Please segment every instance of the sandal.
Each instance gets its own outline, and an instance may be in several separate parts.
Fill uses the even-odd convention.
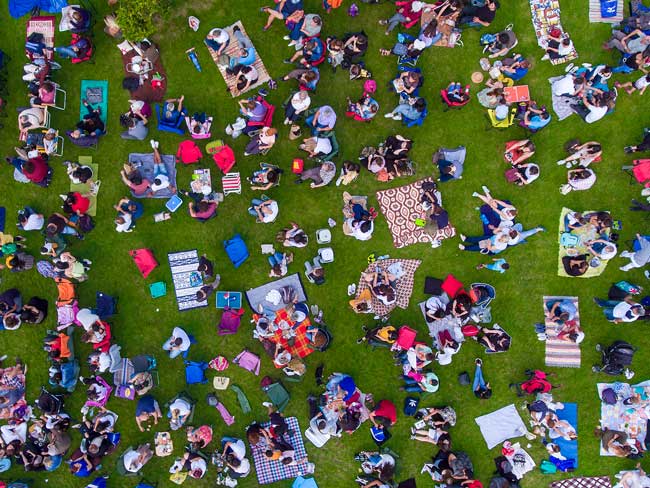
[[[390,55],[390,51],[386,49],[380,49],[379,51],[380,55],[384,56],[388,56]]]

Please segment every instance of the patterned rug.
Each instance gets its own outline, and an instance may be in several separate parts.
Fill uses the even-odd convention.
[[[206,307],[208,304],[208,299],[200,302],[196,300],[196,293],[203,285],[201,274],[197,271],[199,262],[198,251],[196,250],[176,252],[167,254],[172,275],[179,312],[195,308]]]
[[[589,22],[592,23],[600,22],[604,23],[617,24],[623,20],[624,16],[624,9],[625,9],[623,0],[618,0],[617,3],[615,13],[617,14],[610,17],[602,17],[601,6],[601,0],[589,0]]]
[[[570,341],[562,340],[557,337],[562,327],[562,325],[552,321],[546,317],[545,322],[547,339],[546,342],[545,365],[549,366],[560,367],[579,368],[581,364],[581,352],[579,344]],[[580,318],[578,304],[578,297],[544,296],[543,299],[545,313],[547,311],[551,303],[560,300],[570,300],[575,306],[578,311],[575,319],[580,325]]]
[[[612,486],[608,476],[601,476],[599,477],[584,477],[572,478],[551,482],[549,485],[550,488],[611,488]]]
[[[257,56],[253,65],[258,71],[259,77],[256,83],[250,85],[248,89],[242,92],[238,92],[236,88],[236,77],[226,73],[226,66],[223,66],[218,63],[218,56],[216,51],[206,44],[206,46],[212,58],[224,79],[229,90],[233,98],[237,97],[260,86],[270,80],[271,78],[260,57],[256,49]],[[231,38],[229,45],[225,48],[224,53],[230,57],[237,57],[239,48],[236,39],[233,34],[233,27],[238,26],[244,36],[249,37],[247,34],[241,21],[238,21],[225,29]]]
[[[35,16],[37,17],[32,17],[28,20],[26,28],[26,39],[33,33],[39,33],[43,35],[45,45],[50,48],[54,48],[55,42],[55,27],[56,17],[52,16]],[[53,51],[49,50],[44,52],[45,58],[52,61],[54,55]]]
[[[403,274],[396,282],[396,301],[390,305],[386,305],[373,296],[372,299],[372,309],[376,315],[383,316],[387,315],[396,307],[404,309],[408,308],[409,302],[413,289],[415,272],[421,263],[421,260],[391,259],[384,259],[371,264],[366,268],[365,273],[374,273],[378,267],[380,271],[387,270],[398,263],[400,263],[402,268]],[[362,278],[358,283],[356,298],[358,298],[361,293],[370,288],[369,284]]]
[[[294,417],[287,417],[288,430],[294,433],[290,436],[284,436],[288,443],[294,448],[295,454],[294,458],[295,464],[284,465],[278,460],[271,461],[266,458],[264,454],[266,446],[263,442],[251,446],[252,455],[259,484],[265,484],[274,483],[282,480],[295,478],[306,471],[308,460],[307,453],[305,449],[298,420]],[[260,425],[264,428],[268,428],[271,423],[267,422]]]
[[[531,9],[533,27],[538,41],[538,45],[546,51],[548,33],[553,29],[557,28],[564,33],[566,33],[561,24],[560,13],[560,5],[558,0],[529,0]],[[562,64],[577,58],[578,54],[574,47],[571,53],[563,57],[549,60],[553,65]]]
[[[390,231],[393,237],[394,247],[400,248],[419,243],[431,243],[432,239],[441,241],[454,236],[456,232],[452,224],[438,231],[434,238],[415,224],[415,220],[421,218],[424,212],[420,200],[423,182],[434,182],[434,178],[426,178],[405,186],[378,191],[376,195],[382,212],[386,219]]]

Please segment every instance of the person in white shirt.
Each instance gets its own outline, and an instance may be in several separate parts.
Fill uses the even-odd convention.
[[[162,346],[163,350],[168,351],[171,359],[175,358],[179,355],[185,352],[190,348],[191,342],[189,335],[180,327],[175,327],[173,330],[172,335]]]
[[[246,457],[246,450],[244,442],[242,440],[229,437],[224,437],[221,442],[223,448],[222,455],[224,458],[231,471],[230,475],[234,478],[239,478],[246,477],[250,472],[251,467],[250,462]]]

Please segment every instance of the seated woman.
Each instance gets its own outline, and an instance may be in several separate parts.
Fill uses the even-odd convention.
[[[18,116],[18,126],[21,133],[21,139],[24,139],[26,132],[30,130],[42,127],[45,123],[45,109],[37,106],[33,106],[28,109],[21,111]]]
[[[424,80],[422,74],[415,71],[403,71],[396,78],[392,80],[391,85],[394,91],[399,95],[401,99],[407,99],[415,96],[416,91],[422,86]]]
[[[261,122],[265,119],[267,112],[267,108],[260,100],[252,99],[239,100],[240,111],[241,115],[245,117],[248,121],[253,122]]]
[[[357,178],[360,173],[361,166],[357,163],[353,163],[352,161],[347,160],[342,163],[340,174],[336,182],[336,186],[340,186],[342,184],[346,186],[352,182]]]
[[[534,102],[528,104],[523,114],[520,118],[522,126],[536,132],[549,124],[551,120],[551,116],[544,107],[539,108]]]
[[[505,174],[506,180],[518,186],[525,186],[535,181],[540,176],[540,169],[538,165],[534,163],[520,163],[507,170]]]
[[[470,86],[466,85],[463,90],[461,83],[457,82],[451,82],[446,89],[446,95],[447,99],[451,104],[456,106],[466,104],[470,99]]]
[[[437,375],[432,372],[425,372],[422,374],[415,374],[411,376],[403,376],[404,385],[399,388],[402,391],[413,393],[435,393],[439,388],[439,381]]]
[[[170,338],[162,346],[163,350],[168,351],[170,359],[173,359],[187,351],[190,347],[192,342],[189,335],[180,327],[175,327]]]
[[[91,17],[91,13],[87,10],[80,7],[72,6],[66,12],[66,16],[65,21],[69,24],[71,32],[76,33],[83,32],[90,27]]]
[[[482,189],[485,194],[480,194],[475,191],[472,195],[485,203],[480,209],[482,223],[483,221],[484,233],[486,235],[497,232],[500,228],[512,226],[517,215],[517,210],[508,200],[499,200],[494,198],[487,187],[483,185]]]
[[[190,133],[193,138],[205,138],[209,137],[212,123],[213,121],[213,117],[208,117],[205,112],[195,112],[191,117],[187,117],[186,120],[188,127]]]
[[[47,316],[48,308],[48,304],[47,300],[34,296],[27,303],[23,305],[20,316],[22,322],[32,324],[40,324]]]
[[[253,175],[247,179],[251,184],[251,190],[267,190],[274,186],[279,185],[281,175],[284,171],[277,166],[266,163],[260,163],[260,169],[253,172]]]
[[[269,199],[263,200],[257,199],[253,199],[251,203],[252,205],[248,209],[249,214],[256,217],[258,223],[272,223],[276,219],[279,212],[279,208],[278,203],[274,200]]]
[[[326,186],[336,177],[336,165],[330,161],[324,161],[313,168],[302,171],[294,183],[302,183],[308,180],[313,180],[309,187],[316,188]]]
[[[346,68],[351,65],[354,60],[359,58],[364,55],[368,48],[368,36],[363,32],[358,32],[354,33],[348,34],[343,39],[344,44],[343,45],[344,56],[343,63],[343,67]]]
[[[325,105],[318,108],[315,112],[304,121],[310,129],[312,135],[317,136],[318,134],[327,133],[333,130],[335,126],[337,118],[336,114],[330,105]]]
[[[291,226],[290,228],[286,228],[279,232],[276,236],[276,241],[282,243],[284,247],[299,247],[299,248],[307,246],[308,242],[308,234],[302,229],[294,222],[290,222]]]
[[[274,20],[278,19],[281,20],[285,20],[296,11],[303,10],[303,0],[282,0],[273,7],[262,7],[261,12],[268,14],[268,18],[263,30],[265,31],[269,29]]]
[[[486,236],[468,237],[461,234],[461,239],[462,243],[458,245],[459,249],[469,251],[479,252],[483,254],[497,254],[507,249],[509,238],[507,234],[495,234],[491,236]]]
[[[624,322],[633,322],[644,316],[646,313],[643,305],[635,302],[629,297],[627,297],[623,300],[605,300],[594,298],[594,302],[603,309],[603,312],[607,320],[615,324],[618,324]]]
[[[139,170],[129,163],[126,163],[120,173],[123,183],[133,192],[136,197],[140,198],[145,197],[152,193],[151,184],[147,179],[143,178]]]
[[[572,53],[574,49],[572,41],[569,36],[558,29],[553,29],[548,33],[546,53],[542,58],[542,60],[555,60],[560,59]]]
[[[212,28],[208,33],[204,41],[206,45],[216,52],[217,57],[221,56],[230,43],[230,37],[226,29],[216,28]]]
[[[606,239],[601,239],[588,240],[584,243],[587,248],[591,253],[594,256],[602,260],[607,260],[611,259],[616,256],[617,252],[617,248],[616,244]]]
[[[507,142],[505,147],[504,156],[505,161],[513,165],[519,165],[531,157],[535,154],[535,146],[533,142],[528,139],[523,140],[515,140]]]
[[[187,436],[187,440],[194,451],[206,448],[208,444],[212,441],[213,434],[213,430],[211,426],[207,425],[202,425],[197,428],[192,427],[188,427],[186,431]]]
[[[151,458],[153,457],[154,453],[151,449],[149,444],[144,444],[135,449],[131,448],[124,453],[122,457],[124,468],[129,472],[134,473],[138,473]]]
[[[487,56],[490,58],[495,58],[504,56],[518,43],[515,33],[511,30],[507,30],[497,34],[495,40],[491,43],[487,45],[487,50],[490,54]]]
[[[217,215],[217,211],[218,203],[214,200],[208,198],[202,195],[196,195],[200,199],[197,201],[193,201],[189,203],[188,208],[189,215],[193,218],[201,222],[205,222]]]
[[[562,257],[562,261],[563,267],[566,273],[570,276],[581,276],[585,274],[589,268],[589,258],[587,254],[583,254],[575,256],[566,256]]]
[[[81,121],[77,123],[76,130],[72,133],[71,137],[91,136],[95,136],[97,137],[103,134],[105,129],[104,124],[101,118],[101,112],[100,108],[94,108],[84,99],[82,102],[87,112],[83,117]]]
[[[259,80],[259,73],[256,67],[252,65],[244,65],[240,64],[231,69],[231,75],[236,78],[234,86],[230,88],[230,92],[235,96],[236,96],[246,91]]]
[[[223,437],[221,441],[222,450],[221,454],[229,468],[229,473],[232,478],[242,478],[247,476],[250,472],[251,467],[250,462],[246,457],[246,448],[244,443],[242,440],[229,437]]]
[[[64,59],[82,59],[88,57],[92,50],[92,44],[89,38],[83,37],[78,37],[76,41],[67,46],[54,47],[54,51]]]
[[[482,327],[479,333],[476,337],[477,342],[485,347],[487,351],[494,352],[502,352],[508,350],[510,346],[510,338],[506,332],[501,329],[490,329]]]
[[[285,111],[285,116],[284,125],[288,125],[298,120],[302,113],[304,113],[309,107],[311,103],[311,99],[308,92],[304,90],[299,90],[292,95],[284,107]]]
[[[594,433],[600,440],[602,447],[607,453],[617,457],[628,457],[637,451],[632,444],[632,440],[628,439],[628,435],[625,432],[613,430],[606,428],[597,428]]]
[[[288,266],[293,260],[293,253],[286,253],[276,252],[268,257],[268,261],[271,267],[269,274],[270,277],[281,277],[286,275],[288,271]]]
[[[344,49],[344,41],[332,36],[326,37],[326,47],[327,61],[332,67],[333,72],[336,72],[337,67],[342,65],[344,58],[345,54]]]
[[[29,84],[29,89],[32,96],[30,99],[30,106],[35,107],[41,107],[47,105],[54,105],[56,94],[56,87],[51,81],[45,81],[39,84],[34,82]]]
[[[238,69],[238,66],[249,66],[253,64],[257,58],[257,53],[250,40],[243,34],[238,26],[234,26],[232,29],[233,35],[235,38],[239,49],[235,55],[230,57],[229,66],[226,70],[226,73],[231,74]]]
[[[506,77],[514,81],[519,81],[527,74],[532,64],[520,54],[516,54],[509,58],[502,59],[502,65],[500,68],[501,73]]]
[[[333,149],[331,139],[328,137],[323,137],[315,136],[303,140],[303,144],[300,144],[299,149],[306,151],[309,155],[310,158],[317,158],[329,155]]]
[[[204,458],[194,451],[187,451],[181,458],[177,458],[173,465],[170,467],[169,472],[173,474],[185,471],[190,478],[199,479],[203,478],[207,471],[207,462]]]
[[[277,130],[271,127],[263,127],[251,140],[246,147],[244,153],[245,156],[256,155],[271,149],[277,140]]]
[[[167,416],[170,420],[170,426],[171,430],[177,430],[183,427],[187,421],[192,411],[192,405],[182,398],[178,398],[169,405],[169,409]]]
[[[85,405],[92,406],[104,406],[107,402],[113,389],[99,376],[96,376],[91,378],[86,378],[80,377],[80,381],[87,386],[86,394],[87,398]]]
[[[566,150],[571,154],[567,157],[557,161],[558,166],[565,165],[568,169],[577,164],[580,167],[586,168],[593,162],[599,161],[602,155],[602,148],[601,144],[595,141],[592,141],[581,144],[577,141],[566,148]]]
[[[426,101],[420,97],[411,97],[397,105],[393,111],[383,115],[387,118],[391,118],[394,120],[401,120],[406,119],[412,121],[419,120],[426,108]]]
[[[300,68],[292,70],[288,74],[281,78],[282,81],[288,81],[292,79],[297,80],[300,91],[314,91],[316,88],[320,79],[320,74],[317,67],[313,67],[311,68]]]
[[[572,191],[582,191],[590,189],[595,183],[597,178],[595,172],[590,168],[584,168],[580,167],[573,170],[569,170],[567,173],[567,183],[560,186],[560,191],[562,194],[566,194]]]
[[[348,96],[347,101],[347,110],[346,115],[362,121],[371,121],[377,113],[379,109],[379,104],[375,99],[364,93],[360,100],[354,103],[352,103]]]

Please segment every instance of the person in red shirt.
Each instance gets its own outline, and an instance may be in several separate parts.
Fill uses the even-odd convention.
[[[83,195],[78,192],[71,192],[66,195],[61,195],[62,198],[65,197],[65,201],[63,207],[65,212],[70,214],[74,213],[80,216],[86,214],[90,206],[90,201],[87,195]]]
[[[380,20],[378,24],[386,26],[386,36],[396,27],[401,23],[406,27],[409,27],[418,22],[422,14],[422,10],[424,6],[424,2],[417,0],[408,0],[404,1],[399,1],[395,2],[398,11],[390,18],[385,20]]]
[[[22,164],[22,172],[26,178],[28,178],[31,182],[43,187],[49,186],[50,180],[48,176],[50,172],[50,168],[46,161],[40,156],[30,159]]]

